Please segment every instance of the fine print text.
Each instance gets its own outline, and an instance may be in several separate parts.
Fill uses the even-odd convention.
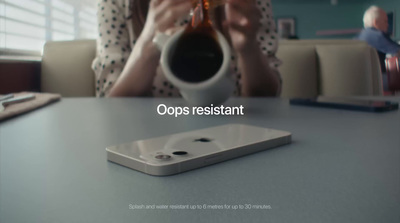
[[[271,205],[263,204],[145,204],[129,204],[129,209],[132,210],[270,210],[272,209]]]

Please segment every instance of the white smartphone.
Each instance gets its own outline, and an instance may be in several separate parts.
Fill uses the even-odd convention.
[[[113,162],[147,174],[159,176],[171,175],[202,167],[249,154],[283,145],[291,143],[291,133],[283,131],[276,130],[240,124],[229,124],[210,128],[181,133],[161,137],[138,141],[106,148],[108,160]]]

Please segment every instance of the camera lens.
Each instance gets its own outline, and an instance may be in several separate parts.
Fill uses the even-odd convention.
[[[169,155],[158,155],[154,157],[157,159],[162,160],[168,160],[172,157]]]
[[[183,155],[187,155],[187,152],[183,151],[177,151],[172,153],[175,155],[182,156]]]

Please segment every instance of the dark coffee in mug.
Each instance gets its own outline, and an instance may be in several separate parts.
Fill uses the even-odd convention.
[[[214,76],[219,70],[223,62],[223,53],[220,45],[218,41],[216,32],[212,26],[208,13],[209,7],[209,0],[200,0],[195,10],[200,10],[197,14],[195,12],[190,25],[186,29],[183,34],[176,43],[176,47],[171,56],[170,65],[171,69],[175,76],[184,81],[194,83],[204,82]],[[199,24],[195,24],[196,16],[200,16],[202,18]]]
[[[218,72],[223,62],[223,55],[222,50],[215,38],[208,35],[197,33],[185,33],[177,43],[177,45],[171,58],[171,70],[178,78],[184,81],[196,83],[208,80]]]

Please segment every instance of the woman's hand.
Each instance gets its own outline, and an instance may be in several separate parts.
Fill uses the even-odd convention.
[[[148,13],[144,27],[141,36],[146,39],[152,41],[157,32],[167,33],[175,28],[175,23],[176,21],[189,13],[192,6],[192,0],[151,0]]]
[[[176,20],[182,17],[189,12],[192,6],[191,0],[151,0],[148,13],[144,27],[142,32],[137,40],[133,49],[119,78],[110,91],[108,96],[112,97],[123,96],[143,96],[150,95],[154,78],[156,74],[156,70],[159,64],[160,52],[153,43],[153,39],[158,31],[166,33],[170,30],[174,28]]]
[[[224,27],[230,38],[232,46],[237,53],[238,64],[242,75],[242,82],[241,95],[246,97],[263,96],[275,96],[280,88],[280,84],[277,72],[270,68],[268,58],[261,51],[260,47],[257,40],[257,35],[260,25],[261,13],[256,4],[256,0],[227,0],[227,3],[225,7],[226,20],[225,27]]]
[[[225,7],[226,20],[224,25],[227,29],[231,39],[232,45],[236,52],[241,53],[250,53],[254,50],[259,48],[256,37],[259,27],[260,22],[261,14],[258,8],[257,8],[255,0],[227,0],[227,3]]]

